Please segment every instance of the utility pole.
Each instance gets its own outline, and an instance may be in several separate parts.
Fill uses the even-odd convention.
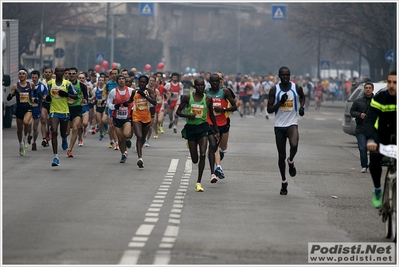
[[[41,5],[41,23],[40,40],[40,71],[44,70],[43,69],[43,38],[43,28],[44,12],[44,6],[42,2]]]
[[[320,70],[320,63],[321,57],[320,59],[321,51],[321,39],[320,32],[318,32],[318,44],[317,59],[318,63],[317,61],[317,76],[320,82],[321,79]]]
[[[238,20],[237,27],[237,63],[236,70],[238,74],[240,71],[240,37],[241,27],[240,23],[241,15],[241,7],[239,3],[238,5],[238,12],[237,16]]]

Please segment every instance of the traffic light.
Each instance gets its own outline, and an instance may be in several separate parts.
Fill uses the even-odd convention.
[[[55,44],[56,40],[55,37],[49,36],[45,36],[44,39],[44,41],[47,46],[51,46]]]
[[[55,43],[55,38],[54,37],[46,36],[45,38],[45,42],[48,43]]]

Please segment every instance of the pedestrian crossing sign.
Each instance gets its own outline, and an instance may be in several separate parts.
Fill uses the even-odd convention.
[[[98,62],[102,62],[106,59],[105,57],[105,53],[103,52],[97,52],[95,56],[95,61]]]
[[[286,20],[286,5],[272,5],[272,10],[271,14],[272,16],[272,20]]]
[[[320,69],[322,69],[326,70],[330,69],[330,61],[323,60],[321,61],[320,62]]]
[[[140,3],[139,6],[139,15],[142,16],[154,16],[154,3]]]

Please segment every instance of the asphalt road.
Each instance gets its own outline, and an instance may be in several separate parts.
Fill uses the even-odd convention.
[[[205,192],[199,193],[194,190],[197,174],[197,166],[192,164],[184,141],[179,133],[184,124],[183,120],[179,121],[177,135],[168,129],[156,140],[151,138],[150,147],[144,147],[144,169],[139,169],[136,164],[137,156],[131,148],[126,164],[119,164],[120,152],[108,148],[108,135],[103,142],[98,140],[98,135],[87,135],[83,147],[74,146],[74,158],[67,158],[66,152],[59,148],[60,166],[51,168],[52,156],[51,147],[42,148],[39,141],[37,151],[28,150],[24,157],[19,156],[15,122],[12,128],[3,130],[3,264],[187,264],[307,264],[308,242],[385,242],[383,225],[377,211],[371,207],[372,183],[369,173],[360,173],[360,162],[355,138],[342,132],[343,104],[337,103],[317,111],[311,108],[299,121],[299,149],[295,161],[297,176],[289,179],[288,196],[279,196],[281,180],[278,168],[273,126],[274,116],[267,120],[262,116],[242,118],[236,113],[232,115],[229,147],[222,165],[227,177],[214,184],[209,183],[210,172],[207,161],[202,182]]]

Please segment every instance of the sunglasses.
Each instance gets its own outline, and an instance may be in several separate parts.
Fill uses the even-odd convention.
[[[70,75],[74,75],[78,73],[76,72],[69,72]]]

